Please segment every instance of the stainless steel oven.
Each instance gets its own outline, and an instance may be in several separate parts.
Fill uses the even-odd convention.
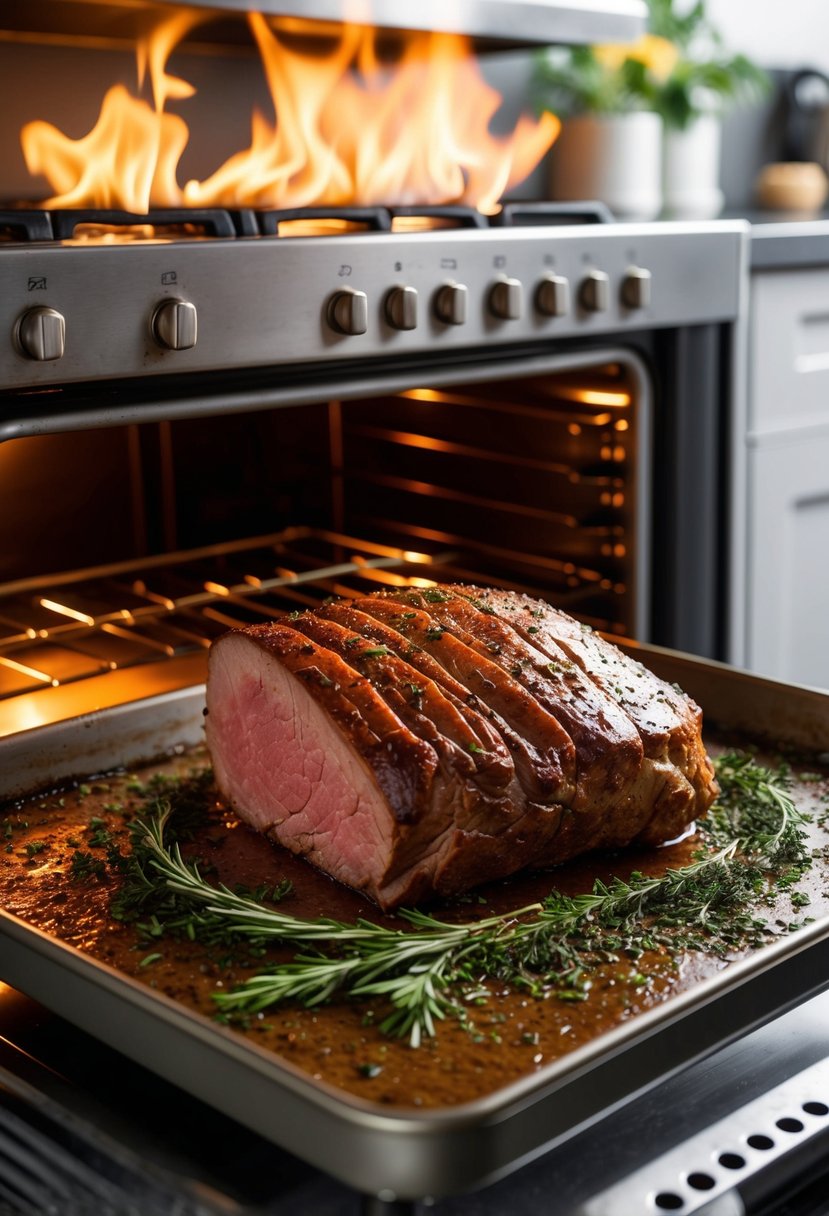
[[[140,212],[119,206],[42,205],[21,194],[12,172],[0,225],[0,730],[19,757],[44,726],[200,685],[209,641],[227,628],[318,602],[328,596],[437,577],[531,589],[606,632],[727,659],[730,598],[741,571],[731,506],[740,476],[732,434],[740,416],[746,235],[741,223],[616,225],[600,205],[565,212],[541,203],[501,203],[492,216],[452,199],[275,205],[252,199],[196,205],[179,199]],[[9,1210],[203,1211],[345,1212],[353,1195],[126,1061],[17,993],[0,998],[5,1131],[10,1159],[52,1155],[54,1173],[9,1191]],[[549,1210],[539,1191],[555,1186],[568,1213],[630,1171],[630,1128],[648,1126],[653,1158],[731,1110],[714,1068],[642,1097],[542,1162],[475,1198],[439,1201],[441,1213],[503,1211],[508,1193],[522,1212]],[[449,19],[445,6],[419,6],[426,29],[463,28],[492,45],[624,36],[642,19],[636,0],[474,5]],[[4,13],[2,54],[48,65],[75,55],[115,54],[141,37],[149,7],[40,2]],[[775,1083],[820,1064],[825,1006],[811,1003],[719,1054],[722,1067],[751,1098],[766,1092],[753,1075],[755,1053],[781,1052]],[[239,80],[239,25],[228,10],[204,60]],[[666,1093],[672,1103],[710,1101],[710,1116],[683,1118],[679,1135],[654,1126]],[[415,22],[395,6],[371,6],[361,16],[388,28]],[[366,1211],[410,1211],[410,1202],[383,1193],[365,1200]],[[637,1181],[653,1210],[671,1210],[670,1193]],[[316,3],[314,15],[331,22],[341,10]],[[573,1171],[563,1157],[575,1151],[587,1165]],[[305,7],[281,2],[280,13],[304,16]],[[800,1180],[810,1178],[805,1146]]]
[[[743,247],[740,225],[637,227],[604,224],[551,227],[536,225],[311,238],[255,237],[93,247],[38,241],[8,245],[0,257],[5,344],[1,424],[5,447],[0,663],[7,727],[49,702],[78,706],[84,680],[113,689],[133,668],[169,687],[163,657],[196,663],[207,640],[231,620],[260,617],[313,569],[361,563],[363,582],[398,577],[375,568],[441,565],[444,575],[533,587],[605,629],[722,658],[725,603],[728,423],[722,406],[733,383]],[[174,350],[159,335],[163,310],[185,310],[195,330],[192,345]],[[36,359],[25,343],[48,343],[50,327],[63,336],[63,353]],[[405,298],[412,326],[399,329],[390,313]],[[464,315],[445,319],[450,298]],[[339,575],[323,580],[326,595]]]

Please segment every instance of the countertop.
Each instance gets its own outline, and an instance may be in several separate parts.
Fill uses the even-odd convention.
[[[829,265],[829,210],[817,213],[754,211],[727,211],[719,219],[746,219],[751,225],[751,270],[756,271],[792,268],[806,268]]]

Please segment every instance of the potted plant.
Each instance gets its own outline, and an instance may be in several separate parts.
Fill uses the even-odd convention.
[[[719,213],[724,199],[719,184],[721,129],[722,114],[730,105],[760,97],[768,86],[768,77],[743,54],[730,55],[725,52],[720,36],[707,17],[704,0],[699,0],[686,13],[677,13],[675,0],[649,0],[651,30],[673,44],[678,53],[671,70],[661,82],[654,96],[654,109],[661,114],[664,123],[663,172],[664,203],[666,211],[677,218],[707,218]]]
[[[648,219],[657,215],[662,207],[661,159],[662,120],[653,103],[658,90],[673,69],[678,53],[670,40],[648,33],[637,44],[549,49],[536,60],[534,91],[538,108],[550,110],[564,119],[561,134],[551,153],[551,188],[554,199],[600,199],[621,218]]]
[[[743,55],[726,55],[717,33],[708,20],[703,0],[681,13],[675,0],[648,0],[650,12],[649,31],[637,44],[548,49],[537,59],[533,85],[537,107],[551,110],[566,121],[550,156],[552,197],[567,199],[600,198],[621,218],[653,218],[664,208],[679,217],[706,217],[716,214],[722,206],[719,177],[721,115],[727,105],[762,93],[768,78]]]

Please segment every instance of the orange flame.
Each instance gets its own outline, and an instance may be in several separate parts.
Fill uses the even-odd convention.
[[[149,69],[154,107],[117,84],[106,93],[97,123],[86,136],[75,141],[44,121],[24,125],[21,136],[28,171],[46,176],[56,194],[45,205],[117,207],[143,214],[152,206],[197,205],[286,206],[463,202],[490,214],[497,209],[499,198],[528,175],[556,138],[561,124],[548,112],[538,122],[522,116],[511,135],[493,136],[488,127],[502,99],[482,78],[464,37],[438,33],[409,35],[400,59],[391,66],[381,61],[372,28],[342,25],[332,50],[323,55],[297,51],[258,13],[248,18],[259,49],[276,118],[273,123],[257,111],[253,112],[250,147],[233,155],[208,178],[178,186],[177,169],[190,134],[183,118],[165,111],[166,102],[185,100],[196,91],[187,81],[166,73],[167,60],[178,42],[203,15],[183,10],[158,26],[137,48],[140,85]],[[313,23],[299,23],[307,33]]]

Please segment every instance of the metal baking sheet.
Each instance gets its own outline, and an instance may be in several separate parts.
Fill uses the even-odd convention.
[[[449,1194],[493,1181],[568,1138],[704,1055],[829,986],[829,919],[825,918],[766,947],[529,1076],[463,1106],[417,1111],[374,1105],[319,1082],[282,1059],[6,913],[0,911],[0,977],[115,1048],[352,1187],[390,1200]],[[128,765],[200,740],[204,688],[193,688],[0,740],[0,796],[8,797],[121,764]],[[706,721],[812,754],[829,750],[829,695],[767,681],[727,667],[649,647],[631,645],[637,656],[664,678],[677,681],[705,708]]]

